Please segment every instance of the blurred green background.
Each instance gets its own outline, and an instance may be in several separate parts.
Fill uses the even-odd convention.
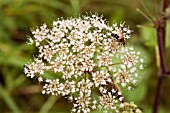
[[[157,55],[158,53],[157,48],[156,31],[152,28],[137,28],[137,25],[149,25],[148,21],[140,14],[135,10],[138,8],[142,9],[141,5],[140,0],[72,0],[0,0],[0,113],[69,113],[72,106],[72,103],[67,103],[66,99],[62,97],[58,97],[47,95],[42,95],[41,92],[42,85],[38,84],[37,80],[31,79],[26,77],[23,72],[23,65],[32,59],[34,54],[36,53],[36,49],[32,46],[26,44],[27,40],[27,36],[31,36],[30,28],[35,28],[45,23],[50,26],[53,20],[62,17],[66,18],[69,17],[76,17],[87,12],[96,12],[99,14],[103,14],[104,16],[109,22],[111,25],[114,21],[118,22],[125,21],[127,25],[129,25],[132,30],[134,30],[132,37],[128,42],[129,45],[133,45],[137,50],[141,51],[142,55],[146,59],[145,69],[139,74],[142,76],[139,83],[134,91],[130,92],[123,91],[127,101],[134,101],[137,106],[145,113],[151,113],[153,105],[156,88],[157,78],[157,64],[158,60]],[[161,99],[160,109],[160,113],[170,113],[170,78],[166,78],[164,82]],[[166,47],[167,51],[167,65],[170,70],[170,59],[168,59],[170,55],[170,23],[168,20],[167,29],[167,40]],[[146,3],[152,14],[153,14],[152,0],[145,0]],[[159,10],[160,0],[156,0],[158,1],[157,5]],[[95,111],[92,113],[99,113],[99,111]]]

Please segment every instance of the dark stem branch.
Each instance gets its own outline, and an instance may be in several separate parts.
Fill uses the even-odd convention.
[[[167,18],[165,15],[164,16],[166,8],[170,5],[169,4],[168,0],[162,0],[160,14],[158,14],[156,4],[156,0],[153,0],[155,16],[156,16],[156,20],[153,20],[153,19],[147,8],[143,0],[141,1],[144,8],[146,12],[146,14],[142,12],[142,11],[138,9],[139,12],[147,19],[153,23],[155,28],[156,28],[157,34],[158,45],[159,51],[159,57],[160,63],[158,79],[156,91],[155,99],[153,107],[153,113],[158,113],[159,109],[160,98],[161,96],[162,88],[163,84],[163,80],[166,76],[170,74],[170,69],[168,72],[167,70],[165,58],[165,46],[166,36],[165,38],[166,34],[166,30]]]
[[[165,29],[166,26],[164,25],[163,27],[160,23],[158,28],[157,29],[158,46],[159,50],[160,66],[160,70],[162,74],[161,75],[161,76],[165,76],[167,68],[166,70],[165,52],[165,44],[164,46],[165,42],[164,43],[165,39],[164,41],[165,37],[165,32],[166,34]],[[165,22],[161,24],[167,24]]]
[[[161,96],[162,87],[163,85],[163,81],[164,77],[161,76],[163,75],[159,75],[158,80],[156,91],[155,99],[153,109],[153,113],[158,113],[160,100]]]
[[[166,64],[165,57],[165,43],[166,29],[165,31],[166,27],[166,23],[167,19],[163,14],[168,6],[168,0],[163,0],[162,3],[161,8],[162,6],[161,11],[161,15],[159,16],[161,16],[160,20],[159,20],[154,24],[158,24],[154,26],[156,26],[157,34],[158,41],[159,53],[160,62],[159,73],[157,86],[155,99],[153,109],[153,113],[158,113],[159,109],[159,107],[161,95],[162,88],[163,84],[163,80],[167,74]]]
[[[163,80],[166,75],[166,71],[165,56],[165,49],[163,43],[163,38],[165,31],[161,29],[164,29],[160,27],[158,28],[157,29],[158,45],[159,49],[159,53],[160,63],[159,72],[157,85],[155,99],[153,109],[153,113],[158,113],[158,111],[161,95],[162,88],[163,84]]]
[[[164,47],[165,49],[165,37],[166,39],[165,34],[165,30],[167,18],[164,14],[165,10],[166,12],[166,7],[167,9],[169,5],[168,0],[162,0],[162,6],[161,11],[162,9],[161,15],[162,19],[161,17],[161,23],[159,24],[163,23],[164,28],[163,26],[164,29],[162,29],[164,33],[163,36],[163,41]]]

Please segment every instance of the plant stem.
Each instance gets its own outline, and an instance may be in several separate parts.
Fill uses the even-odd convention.
[[[159,75],[164,76],[166,75],[166,65],[165,61],[166,63],[165,58],[165,41],[164,43],[165,39],[165,32],[166,34],[165,29],[166,25],[166,21],[162,21],[164,22],[161,24],[158,25],[160,26],[156,29],[157,31],[158,45],[159,52],[160,64],[160,68],[161,74]]]
[[[167,74],[166,64],[165,59],[165,40],[166,32],[165,27],[166,29],[166,24],[167,18],[163,15],[162,15],[165,11],[168,6],[169,2],[168,4],[168,0],[163,0],[162,3],[161,8],[162,6],[161,11],[161,15],[159,16],[161,16],[160,20],[159,20],[156,22],[154,23],[157,25],[155,25],[157,32],[158,43],[160,63],[159,72],[157,86],[155,99],[153,109],[153,113],[158,113],[159,109],[160,100],[161,94],[163,83],[163,81],[165,77]]]
[[[154,104],[153,109],[153,113],[158,113],[158,112],[159,108],[158,110],[160,101],[161,94],[163,83],[164,76],[163,78],[161,74],[158,78],[158,80],[156,92]]]
[[[158,113],[161,94],[163,83],[163,79],[164,79],[166,75],[166,71],[165,56],[165,48],[163,42],[163,36],[166,36],[164,35],[165,31],[164,32],[163,28],[158,27],[157,30],[158,43],[159,53],[160,63],[159,72],[157,85],[155,99],[153,109],[153,113]]]

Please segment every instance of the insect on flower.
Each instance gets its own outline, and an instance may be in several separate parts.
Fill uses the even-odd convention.
[[[115,29],[116,33],[112,33],[111,36],[112,36],[117,40],[115,41],[119,42],[125,46],[127,43],[126,39],[125,38],[130,35],[131,32],[128,30],[129,29],[123,26],[124,24],[124,23],[119,26],[121,27],[116,27]]]

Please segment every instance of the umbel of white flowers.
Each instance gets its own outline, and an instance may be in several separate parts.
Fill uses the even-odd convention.
[[[86,16],[82,16],[78,18],[70,18],[66,20],[60,19],[53,22],[51,30],[45,23],[40,28],[32,29],[33,38],[29,38],[29,44],[34,44],[38,49],[38,54],[34,59],[34,61],[29,63],[24,66],[24,71],[27,77],[33,78],[37,78],[39,82],[45,83],[42,90],[42,94],[49,94],[57,96],[61,95],[68,98],[69,101],[73,102],[73,107],[71,112],[83,113],[87,113],[92,110],[99,109],[104,109],[104,112],[118,112],[125,107],[125,102],[120,89],[123,88],[128,90],[132,90],[134,85],[136,85],[137,81],[138,75],[137,71],[143,69],[143,64],[144,60],[139,56],[141,52],[136,52],[132,46],[126,45],[126,41],[130,38],[131,30],[121,22],[119,26],[117,23],[110,26],[107,23],[103,18],[103,17],[96,14],[91,14]],[[55,79],[50,79],[45,76],[44,72],[54,72]]]

